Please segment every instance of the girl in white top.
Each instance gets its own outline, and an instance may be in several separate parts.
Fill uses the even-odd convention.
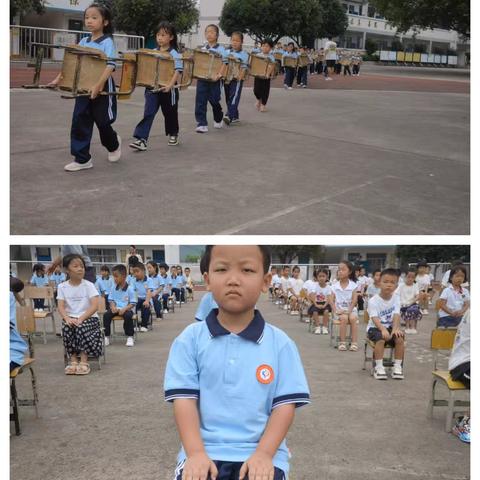
[[[312,317],[315,327],[314,333],[328,335],[328,328],[329,312],[332,312],[333,308],[333,291],[331,286],[327,284],[330,274],[329,269],[321,269],[319,272],[314,271],[314,276],[318,281],[313,290],[309,291],[309,299],[311,303],[308,312]],[[322,328],[320,325],[320,316],[322,314],[323,322]]]
[[[457,327],[460,322],[463,315],[468,309],[470,305],[470,296],[468,291],[461,284],[467,281],[467,273],[465,267],[461,265],[451,268],[449,280],[450,285],[442,291],[439,301],[439,313],[438,326],[443,327]]]
[[[410,334],[417,334],[417,322],[423,317],[418,303],[419,299],[419,291],[418,286],[415,282],[416,270],[412,269],[407,272],[404,283],[399,286],[397,291],[400,298],[401,309],[400,310],[401,318],[405,325],[406,326],[405,333]]]
[[[358,311],[364,311],[364,297],[368,283],[368,277],[364,274],[366,273],[365,268],[361,266],[357,266],[355,269],[355,274],[357,278],[358,306]]]
[[[350,351],[358,351],[358,345],[357,341],[358,335],[358,328],[357,324],[358,316],[356,305],[357,305],[357,286],[353,264],[347,261],[340,261],[337,274],[338,280],[332,287],[334,296],[333,311],[334,315],[337,315],[340,322],[340,342],[338,348],[339,351],[347,351],[345,340],[347,328],[347,324],[350,324],[352,341],[350,347]]]
[[[280,278],[280,284],[281,288],[280,289],[279,298],[283,300],[284,304],[284,309],[287,310],[288,308],[288,287],[290,276],[290,267],[286,266],[284,266],[282,270],[282,274]]]
[[[304,282],[300,277],[300,268],[296,265],[292,270],[292,276],[288,282],[288,297],[290,305],[290,315],[299,315],[299,304],[300,296],[303,286]]]
[[[84,279],[85,271],[85,265],[83,257],[77,254],[68,254],[63,259],[63,265],[69,279],[58,286],[57,298],[58,302],[58,310],[63,320],[62,327],[62,333],[64,345],[70,360],[65,370],[66,375],[85,375],[91,372],[88,362],[88,356],[98,357],[102,354],[103,344],[97,311],[98,307],[99,295],[93,283]]]
[[[428,264],[425,262],[421,262],[417,264],[417,269],[416,282],[418,286],[419,292],[419,302],[421,310],[423,315],[428,315],[428,303],[429,299],[428,292],[431,284],[431,280],[429,275],[427,271],[428,269]]]
[[[185,282],[187,291],[193,302],[194,299],[193,296],[194,288],[193,281],[191,275],[191,271],[189,267],[185,267],[184,272]]]

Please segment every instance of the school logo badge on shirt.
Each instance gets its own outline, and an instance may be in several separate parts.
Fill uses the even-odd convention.
[[[258,381],[263,384],[268,384],[272,382],[274,378],[274,372],[271,366],[267,365],[268,364],[263,364],[258,367],[256,371],[256,376]]]

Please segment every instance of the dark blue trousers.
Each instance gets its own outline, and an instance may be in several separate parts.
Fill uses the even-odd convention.
[[[145,89],[144,97],[145,97],[144,115],[142,120],[138,124],[135,129],[133,136],[138,139],[148,140],[151,128],[156,115],[161,107],[164,118],[165,132],[167,136],[177,136],[179,132],[178,113],[178,104],[179,96],[178,89],[172,89],[169,93],[162,92],[154,93],[149,89]]]
[[[218,472],[217,480],[238,480],[241,467],[244,462],[233,462],[221,461],[213,460],[217,468]],[[285,480],[285,473],[277,467],[274,467],[274,480]],[[182,480],[183,466],[184,462],[176,466],[177,467],[175,471],[175,480]],[[210,480],[211,476],[207,476],[207,480]],[[248,474],[246,478],[248,480]]]
[[[117,100],[115,96],[103,96],[99,95],[96,99],[92,100],[88,97],[77,97],[75,101],[75,105],[72,118],[71,133],[71,154],[75,157],[75,161],[79,163],[86,163],[91,159],[90,151],[90,147],[93,131],[93,124],[97,126],[99,132],[101,143],[110,153],[118,149],[119,145],[116,132],[113,130],[112,125],[116,119],[117,111]]]
[[[308,77],[308,67],[306,66],[304,67],[299,67],[298,69],[297,78],[297,82],[300,86],[300,84],[307,85]]]
[[[220,123],[223,119],[223,111],[220,103],[221,99],[221,81],[214,82],[210,82],[203,80],[197,80],[195,104],[195,117],[198,126],[208,126],[207,117],[207,104],[210,103],[212,107],[215,122]]]
[[[292,87],[294,81],[295,75],[295,68],[291,67],[285,67],[285,78],[284,82],[288,87]]]
[[[139,298],[137,302],[136,308],[136,312],[141,311],[141,326],[146,328],[148,326],[150,318],[150,306],[145,307],[143,304],[145,300],[146,299],[141,299]]]
[[[229,84],[224,86],[225,90],[225,94],[227,106],[227,113],[228,117],[232,120],[239,119],[239,113],[238,106],[240,102],[241,95],[243,86],[243,81],[234,80]]]

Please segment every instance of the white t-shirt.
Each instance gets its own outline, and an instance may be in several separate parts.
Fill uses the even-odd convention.
[[[371,283],[368,287],[366,291],[367,295],[371,297],[372,297],[380,292],[380,287],[378,287],[373,283]]]
[[[93,283],[84,279],[83,279],[79,285],[74,286],[68,281],[59,284],[57,292],[57,299],[65,301],[65,309],[67,314],[72,317],[77,318],[84,314],[90,307],[90,299],[94,297],[98,297],[99,295]],[[96,311],[91,317],[98,317]]]
[[[427,291],[431,284],[430,277],[427,273],[423,275],[417,275],[416,278],[416,282],[418,286],[419,290],[423,290]]]
[[[393,316],[396,314],[400,314],[400,300],[398,295],[393,294],[390,300],[383,299],[380,295],[376,295],[369,300],[368,305],[368,312],[370,319],[367,328],[367,332],[370,328],[377,327],[373,321],[373,317],[379,318],[381,324],[386,328],[393,326]]]
[[[292,289],[295,295],[299,295],[303,287],[304,282],[303,280],[299,278],[295,279],[296,278],[291,277],[288,282],[288,288]]]
[[[280,282],[281,288],[283,292],[287,292],[289,283],[290,277],[285,278],[286,277],[282,277],[284,276],[280,277]]]
[[[276,274],[272,276],[272,286],[275,288],[280,288],[281,286],[281,277],[277,274]]]
[[[443,287],[447,287],[449,284],[449,279],[451,271],[452,270],[448,270],[444,275],[442,278],[441,283],[441,284]]]
[[[453,348],[450,354],[448,366],[448,369],[451,370],[462,364],[470,361],[470,309],[464,315],[458,326]]]
[[[416,298],[419,293],[419,289],[417,284],[413,283],[413,284],[409,286],[405,284],[400,285],[397,290],[400,298],[400,302],[402,307],[409,306],[415,303]]]
[[[341,311],[347,311],[349,308],[352,301],[353,294],[357,289],[357,283],[350,280],[345,289],[343,289],[339,281],[335,283],[332,287],[333,294],[335,295],[335,302],[336,310]],[[352,310],[355,311],[356,307]]]
[[[331,286],[327,285],[324,287],[322,287],[318,284],[316,284],[315,290],[311,293],[315,293],[316,301],[318,303],[328,302],[327,301],[329,296],[333,294],[333,291]]]
[[[357,291],[362,292],[363,294],[364,288],[367,284],[368,286],[368,277],[364,276],[361,276],[357,278]]]
[[[316,290],[314,289],[318,286],[318,282],[310,279],[306,281],[305,280],[303,287],[306,291],[308,295],[309,294]]]
[[[331,40],[327,41],[324,47],[325,55],[326,60],[336,60],[337,58],[337,46],[336,42],[330,41]]]
[[[446,300],[446,305],[450,310],[457,311],[461,310],[466,302],[470,300],[469,292],[465,288],[461,288],[460,291],[456,291],[451,285],[444,289],[440,296],[440,299]],[[441,309],[439,311],[439,317],[451,316],[448,313]]]

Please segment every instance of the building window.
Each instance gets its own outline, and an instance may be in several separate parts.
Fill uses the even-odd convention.
[[[347,260],[354,263],[361,258],[361,254],[358,252],[351,252],[353,253],[348,253],[347,259],[349,259]]]
[[[368,17],[374,18],[375,16],[375,9],[374,7],[369,5],[368,8],[368,14],[367,12]]]
[[[385,268],[387,256],[386,254],[378,253],[367,253],[367,260],[369,272],[374,270],[377,269],[383,270],[381,269]]]
[[[94,263],[117,263],[116,249],[91,248],[88,249],[91,260]]]
[[[51,249],[47,247],[36,247],[36,257],[38,261],[50,261],[52,260],[51,253]]]
[[[158,264],[159,263],[164,263],[165,261],[165,251],[163,250],[152,250],[153,260],[154,261]]]

